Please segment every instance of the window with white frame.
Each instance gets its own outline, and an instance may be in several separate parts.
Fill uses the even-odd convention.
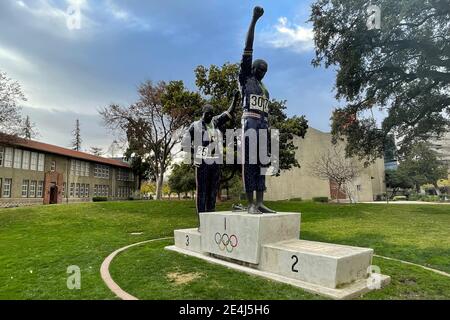
[[[14,165],[13,167],[17,169],[20,169],[22,164],[22,150],[20,149],[14,149]]]
[[[21,191],[22,198],[27,198],[28,196],[28,190],[29,184],[29,180],[23,180],[22,187],[22,193]]]
[[[49,171],[54,172],[56,171],[56,161],[53,160],[51,163],[51,170]]]
[[[44,181],[39,181],[37,187],[36,197],[38,198],[42,198],[43,197]]]
[[[5,153],[4,166],[10,168],[12,167],[13,159],[13,148],[6,147],[5,149]]]
[[[43,154],[39,154],[38,163],[38,171],[44,171],[44,169],[45,155]]]
[[[85,189],[85,197],[89,198],[90,196],[90,185],[88,184],[86,184]]]
[[[76,184],[72,183],[70,185],[70,197],[74,197],[74,191],[75,185]]]
[[[70,173],[71,175],[75,175],[75,169],[76,161],[72,159],[71,162]]]
[[[66,184],[64,181],[62,188],[62,197],[65,197],[66,191]]]
[[[84,198],[85,186],[85,184],[81,184],[80,187],[80,198]]]
[[[23,151],[22,168],[22,169],[27,170],[31,169],[30,168],[30,151]]]
[[[35,198],[36,196],[36,191],[37,181],[31,181],[29,187],[29,198]]]
[[[76,161],[76,169],[75,174],[76,176],[80,176],[81,174],[81,161],[77,160]]]
[[[94,197],[98,196],[98,185],[94,185],[94,188],[93,193]]]
[[[107,179],[109,179],[110,171],[110,170],[109,166],[98,164],[96,164],[94,168],[94,176],[98,178]]]
[[[6,178],[4,179],[3,188],[3,197],[6,198],[11,198],[11,191],[12,179],[8,178]]]
[[[80,197],[80,185],[78,182],[76,185],[75,193],[75,197],[78,198]]]
[[[30,166],[30,170],[36,171],[37,170],[38,158],[38,153],[34,152],[32,152],[31,155]]]

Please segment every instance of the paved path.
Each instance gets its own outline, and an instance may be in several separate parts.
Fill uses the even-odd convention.
[[[112,292],[116,294],[116,296],[123,300],[138,300],[137,298],[124,291],[120,287],[112,278],[109,271],[109,267],[111,262],[115,257],[115,256],[124,251],[132,247],[152,242],[173,239],[173,237],[165,237],[167,238],[162,238],[149,240],[129,245],[119,249],[110,254],[103,262],[100,269],[101,276],[103,280],[108,287]]]
[[[412,204],[431,205],[450,205],[450,203],[434,202],[415,201],[389,201],[389,203],[388,203],[385,201],[375,201],[371,202],[361,202],[359,203],[370,204]]]

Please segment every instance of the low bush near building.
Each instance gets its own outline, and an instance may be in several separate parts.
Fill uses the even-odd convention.
[[[313,202],[328,203],[329,201],[328,197],[316,197],[312,198]]]
[[[93,202],[104,202],[108,201],[108,198],[106,197],[93,197]]]
[[[292,198],[288,200],[290,201],[302,201],[302,198],[300,197],[296,197],[298,198]]]

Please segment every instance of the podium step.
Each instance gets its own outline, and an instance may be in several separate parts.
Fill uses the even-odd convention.
[[[368,276],[368,268],[370,267],[373,253],[373,249],[333,244],[302,240],[295,239],[262,246],[261,257],[259,269],[302,281],[319,285],[330,288],[338,288],[358,280],[366,279]]]
[[[199,233],[197,228],[191,228],[193,229],[189,229],[175,230],[174,232],[175,246],[182,249],[191,251],[199,253],[202,253],[201,246],[201,234]]]

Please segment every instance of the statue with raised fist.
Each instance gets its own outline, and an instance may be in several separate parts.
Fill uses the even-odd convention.
[[[250,141],[250,135],[245,134],[249,130],[254,130],[259,133],[261,129],[269,131],[268,110],[270,96],[268,91],[262,81],[268,69],[268,65],[266,61],[258,59],[253,62],[253,48],[255,28],[257,21],[263,16],[264,12],[263,8],[259,7],[254,7],[253,16],[248,32],[244,51],[240,68],[239,81],[241,89],[243,108],[243,129],[244,135],[243,148],[243,176],[244,188],[248,202],[248,213],[253,214],[274,213],[276,212],[266,207],[263,202],[264,194],[266,189],[265,182],[265,176],[262,172],[264,165],[261,163],[258,155],[257,161],[250,161],[251,156],[250,153],[250,144],[255,143],[259,146],[261,137],[257,134],[257,141]],[[256,199],[253,198],[256,192]]]

